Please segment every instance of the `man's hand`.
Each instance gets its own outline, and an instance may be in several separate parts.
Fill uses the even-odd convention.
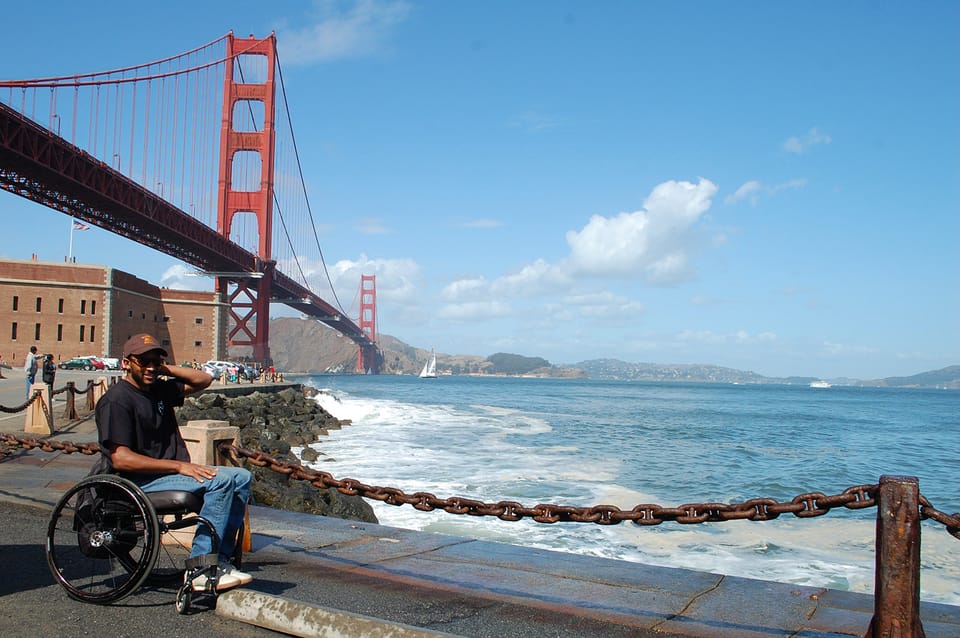
[[[216,467],[191,463],[185,462],[181,462],[180,466],[178,469],[178,474],[191,477],[201,483],[214,477],[217,473]]]

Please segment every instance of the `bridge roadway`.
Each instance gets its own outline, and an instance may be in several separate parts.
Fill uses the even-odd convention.
[[[539,636],[562,637],[664,636],[837,638],[865,633],[873,612],[873,596],[549,552],[501,544],[252,507],[253,551],[245,557],[245,566],[256,579],[248,586],[221,596],[217,606],[196,598],[191,615],[179,616],[173,607],[174,589],[145,588],[111,606],[99,607],[73,601],[51,579],[43,553],[46,519],[60,494],[85,474],[93,459],[82,455],[16,450],[0,459],[0,550],[5,568],[0,572],[0,635],[246,637],[280,635],[244,620],[230,609],[250,611],[263,595],[275,597],[283,606],[278,628],[298,636],[324,610],[347,613],[317,636],[403,636],[448,635],[489,638]],[[926,638],[960,637],[960,607],[925,603],[922,610]],[[0,384],[0,405],[11,406],[23,403],[23,373],[6,369]],[[92,418],[63,424],[53,438],[78,442],[96,440]],[[0,432],[23,435],[24,414],[0,414]],[[57,387],[70,378],[82,379],[82,373],[59,373]]]

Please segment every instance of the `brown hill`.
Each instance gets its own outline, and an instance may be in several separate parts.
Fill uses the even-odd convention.
[[[270,321],[270,344],[271,354],[278,370],[291,372],[334,373],[351,373],[356,371],[357,357],[357,346],[349,339],[344,337],[338,332],[315,320],[296,318],[277,318]],[[384,373],[418,374],[430,355],[430,351],[413,347],[391,336],[382,334],[377,337],[384,356]],[[448,355],[437,352],[438,368],[441,372],[450,371],[456,374],[483,371],[492,365],[482,357],[474,355]]]

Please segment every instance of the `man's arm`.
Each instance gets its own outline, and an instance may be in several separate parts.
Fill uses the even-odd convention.
[[[161,474],[180,474],[191,477],[202,483],[205,480],[213,478],[217,472],[215,467],[201,465],[183,461],[168,459],[157,459],[137,453],[127,446],[113,444],[109,444],[110,460],[115,470],[123,472]]]
[[[158,374],[170,377],[178,380],[184,383],[184,394],[187,395],[201,391],[208,387],[213,381],[213,377],[204,371],[188,367],[178,366],[170,366],[164,365],[158,372]]]

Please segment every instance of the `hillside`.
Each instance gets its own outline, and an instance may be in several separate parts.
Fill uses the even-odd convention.
[[[595,379],[676,382],[709,382],[755,384],[759,383],[801,385],[808,385],[818,377],[768,377],[752,372],[705,364],[674,364],[630,363],[614,359],[596,359],[579,362],[574,366],[584,370],[589,377]],[[921,373],[907,377],[892,377],[872,380],[842,379],[827,379],[834,385],[881,387],[928,387],[960,389],[960,366],[951,366],[940,370]]]
[[[278,369],[290,372],[323,373],[354,373],[356,368],[357,348],[352,341],[343,337],[336,331],[316,321],[297,318],[275,318],[270,323],[270,340],[271,354]],[[449,354],[437,352],[438,370],[441,374],[522,374],[532,376],[570,377],[583,376],[582,371],[556,368],[543,359],[499,353],[488,358],[479,355]],[[379,341],[384,357],[384,374],[418,374],[430,355],[430,350],[413,347],[391,336],[380,334]]]
[[[586,377],[597,379],[675,382],[705,382],[755,384],[761,383],[807,385],[817,377],[769,377],[753,372],[706,364],[676,364],[630,363],[615,359],[594,359],[567,366],[556,366],[542,358],[500,353],[487,356],[460,354],[451,355],[437,352],[438,369],[441,374],[497,374],[554,377]],[[354,373],[356,368],[357,349],[352,341],[343,337],[336,331],[316,321],[298,318],[278,318],[271,320],[271,352],[278,369],[290,372],[325,373]],[[960,389],[960,365],[906,377],[892,377],[872,380],[842,379],[827,379],[831,384],[878,387],[928,387]],[[379,339],[384,356],[384,374],[418,374],[430,355],[430,350],[413,347],[391,336],[380,334]]]

